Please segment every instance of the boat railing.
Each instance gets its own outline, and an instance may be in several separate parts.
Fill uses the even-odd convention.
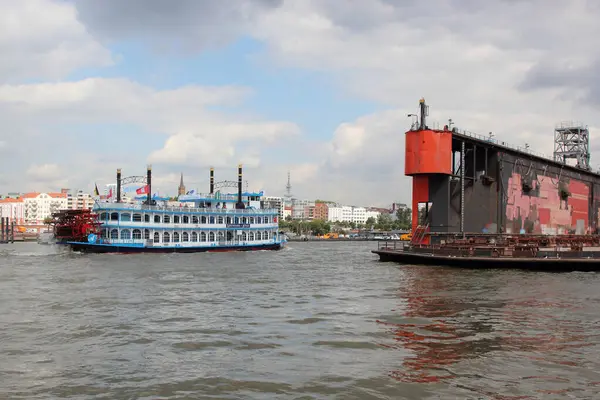
[[[408,243],[403,241],[393,240],[387,241],[389,240],[380,240],[382,241],[378,241],[378,250],[385,250],[402,251],[408,247]]]
[[[237,214],[278,214],[280,210],[274,209],[264,209],[248,208],[244,209],[202,208],[197,208],[185,206],[151,206],[143,204],[129,203],[96,202],[95,211],[102,210],[115,210],[119,209],[134,210],[158,212],[178,212],[201,213]]]

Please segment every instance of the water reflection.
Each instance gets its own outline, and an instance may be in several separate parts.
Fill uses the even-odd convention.
[[[529,285],[524,284],[522,277],[509,275],[510,280],[505,276],[484,271],[459,271],[439,268],[405,267],[398,290],[399,306],[397,313],[377,321],[393,336],[393,344],[384,346],[411,352],[398,367],[389,373],[392,378],[403,383],[450,384],[467,392],[496,399],[526,399],[582,391],[579,382],[566,376],[571,373],[578,374],[590,363],[584,357],[589,346],[596,346],[598,336],[592,328],[593,322],[572,314],[589,311],[588,307],[561,292],[552,292],[552,286],[546,282],[547,276],[528,275]],[[586,386],[597,389],[597,373],[594,372]],[[598,321],[596,312],[592,321]],[[573,370],[565,373],[565,367]]]

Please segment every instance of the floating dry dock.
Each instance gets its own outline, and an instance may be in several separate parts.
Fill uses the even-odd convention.
[[[371,252],[379,255],[381,261],[389,261],[407,264],[446,266],[468,268],[520,268],[534,270],[559,271],[600,271],[600,236],[596,235],[501,235],[490,234],[476,235],[437,235],[433,234],[432,240],[439,244],[420,244],[414,243],[406,244],[395,242],[379,242],[378,249]]]
[[[416,120],[405,135],[405,174],[412,178],[412,242],[404,248],[401,244],[382,243],[374,253],[379,254],[382,260],[416,264],[450,265],[467,267],[524,267],[534,269],[600,270],[600,174],[592,170],[590,163],[590,135],[587,127],[578,123],[559,123],[554,128],[554,152],[552,156],[545,156],[530,149],[528,145],[519,148],[497,139],[491,132],[485,136],[457,129],[451,119],[442,129],[435,129],[427,124],[429,108],[421,98],[418,115],[409,114]]]

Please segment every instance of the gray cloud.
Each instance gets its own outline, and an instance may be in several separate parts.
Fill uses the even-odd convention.
[[[233,39],[251,25],[258,13],[278,7],[284,0],[239,0],[234,1],[212,0],[179,0],[175,1],[153,0],[74,0],[79,18],[93,34],[102,39],[111,40],[134,38],[152,39],[150,44],[157,48],[174,50],[176,46],[186,50],[195,50],[210,46],[219,46]]]

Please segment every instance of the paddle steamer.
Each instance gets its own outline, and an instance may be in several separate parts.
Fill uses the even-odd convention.
[[[97,200],[92,210],[63,210],[54,214],[52,223],[57,244],[68,246],[75,251],[90,253],[140,253],[242,251],[261,250],[277,250],[282,248],[286,241],[285,236],[279,232],[278,209],[266,208],[261,193],[242,192],[242,165],[238,169],[238,194],[222,194],[216,189],[233,186],[236,182],[226,181],[214,183],[214,169],[210,169],[210,191],[206,194],[187,193],[178,197],[177,206],[169,205],[168,199],[151,196],[151,166],[147,170],[147,176],[122,178],[121,171],[117,170],[116,201],[111,199]],[[145,183],[143,190],[146,195],[145,200],[134,203],[122,202],[121,192],[122,184]]]

